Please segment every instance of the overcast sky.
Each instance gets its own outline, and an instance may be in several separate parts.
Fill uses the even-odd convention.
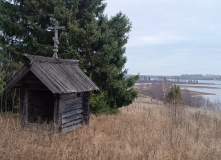
[[[126,52],[127,60],[125,67],[129,69],[128,73],[131,74],[160,75],[200,74],[221,74],[221,0],[106,0],[107,6],[105,13],[110,17],[121,11],[126,14],[132,23],[132,30],[130,33],[129,41],[126,47],[127,48]]]

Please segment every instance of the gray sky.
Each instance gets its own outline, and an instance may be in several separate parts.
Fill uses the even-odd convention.
[[[129,69],[128,73],[131,74],[162,75],[199,74],[221,74],[221,0],[106,0],[107,6],[105,13],[110,17],[121,11],[126,14],[132,23],[132,29],[127,47],[126,54],[128,60],[125,67]]]

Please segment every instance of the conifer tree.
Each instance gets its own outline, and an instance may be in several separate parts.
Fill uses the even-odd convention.
[[[179,105],[184,104],[184,102],[181,91],[180,87],[176,85],[173,85],[168,93],[166,97],[166,103],[173,104],[176,106]]]
[[[107,107],[112,108],[118,108],[130,104],[138,94],[132,87],[139,76],[124,78],[127,71],[123,68],[126,62],[125,51],[125,45],[128,39],[128,34],[131,29],[131,24],[129,20],[124,14],[120,13],[108,19],[104,12],[106,4],[101,0],[46,0],[14,0],[13,3],[6,0],[0,0],[0,33],[1,48],[0,52],[7,58],[10,54],[10,59],[14,62],[20,63],[22,60],[22,53],[26,53],[35,55],[39,55],[52,57],[53,53],[52,49],[53,45],[53,32],[49,31],[47,28],[52,25],[55,21],[59,21],[62,26],[66,26],[67,30],[59,33],[59,57],[62,58],[76,59],[80,60],[80,68],[84,70],[89,77],[96,83],[101,90],[102,95]]]

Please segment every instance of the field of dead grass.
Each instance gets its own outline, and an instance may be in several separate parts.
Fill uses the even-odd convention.
[[[122,108],[120,114],[116,115],[111,115],[91,116],[90,124],[67,134],[61,135],[56,133],[36,132],[21,128],[17,116],[0,114],[0,159],[12,159],[16,160],[20,159],[24,160],[39,159],[56,160],[54,159],[65,160],[73,159],[80,160],[104,160],[108,159],[112,160],[149,160],[169,160],[173,159],[178,160],[180,159],[185,160],[217,160],[221,159],[221,114],[199,109],[184,107],[177,109],[173,107],[165,107],[162,103],[152,101],[150,98],[141,96],[130,106]]]

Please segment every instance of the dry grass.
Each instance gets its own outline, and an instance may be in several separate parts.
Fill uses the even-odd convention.
[[[181,108],[175,112],[173,107],[165,107],[161,102],[154,102],[149,98],[144,98],[140,97],[131,105],[121,109],[121,114],[107,116],[103,115],[97,117],[92,115],[90,125],[86,126],[64,135],[60,135],[52,132],[48,133],[33,132],[26,129],[21,129],[17,117],[9,115],[0,115],[0,159],[20,159],[24,160],[37,159],[60,159],[82,159],[87,160],[126,159],[124,160],[137,159],[152,160],[173,159],[177,160],[180,159],[189,160],[187,159],[206,160],[221,159],[221,119],[220,113],[216,113],[199,109],[187,108]]]

